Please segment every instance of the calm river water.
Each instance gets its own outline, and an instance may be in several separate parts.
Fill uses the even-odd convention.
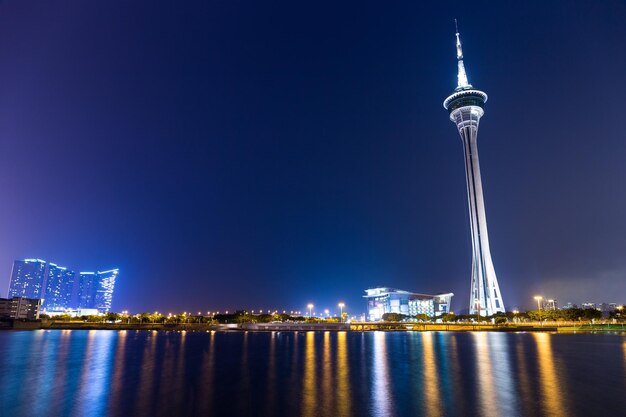
[[[525,416],[551,415],[560,416],[623,415],[626,408],[626,336],[593,334],[397,332],[339,333],[318,332],[218,333],[122,331],[41,331],[0,331],[0,416],[230,416],[440,416],[444,415]]]

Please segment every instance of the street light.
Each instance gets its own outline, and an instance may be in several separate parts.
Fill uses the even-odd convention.
[[[541,310],[541,300],[543,300],[543,297],[541,296],[534,296],[534,298],[537,302],[538,306],[538,310]]]
[[[312,316],[312,309],[314,306],[313,304],[309,303],[307,306],[307,307],[309,311],[309,318],[313,317]]]
[[[325,309],[324,312],[326,315],[328,319],[329,316],[329,309]]]
[[[338,305],[340,309],[340,322],[343,322],[343,309],[345,305],[343,302],[340,302]]]

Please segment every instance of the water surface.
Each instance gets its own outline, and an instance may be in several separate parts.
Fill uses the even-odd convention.
[[[208,332],[86,331],[85,330],[0,331],[0,414],[9,416],[236,416],[444,416],[467,415],[504,416],[565,416],[622,415],[626,407],[626,336],[598,334],[403,332]]]

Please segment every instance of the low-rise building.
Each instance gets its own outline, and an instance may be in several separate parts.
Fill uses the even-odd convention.
[[[16,319],[35,320],[39,319],[41,303],[41,299],[34,299],[23,297],[14,297],[12,298],[0,298],[0,317],[3,318]]]
[[[367,300],[367,319],[370,321],[377,321],[382,319],[383,314],[392,313],[403,314],[407,316],[415,316],[419,314],[425,314],[431,317],[436,317],[449,312],[451,300],[453,293],[443,293],[434,295],[415,293],[388,287],[378,287],[365,290],[366,294],[364,296]]]
[[[45,314],[51,317],[64,316],[66,315],[72,317],[79,317],[86,316],[99,315],[103,314],[98,311],[98,309],[67,309],[63,311],[45,311]]]

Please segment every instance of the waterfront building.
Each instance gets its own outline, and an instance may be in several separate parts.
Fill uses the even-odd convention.
[[[390,313],[402,314],[408,316],[415,316],[419,314],[425,314],[432,318],[449,312],[451,300],[453,293],[445,293],[433,295],[415,293],[388,287],[377,287],[365,290],[366,294],[364,297],[367,301],[367,319],[370,321],[377,321],[382,319],[383,314]]]
[[[24,297],[13,297],[11,298],[0,298],[0,317],[4,318],[26,320],[35,320],[39,319],[41,300]]]
[[[98,315],[101,313],[96,309],[68,309],[63,311],[45,311],[45,314],[51,317],[66,315],[73,317],[90,316],[94,315]]]
[[[119,273],[119,269],[113,269],[108,271],[98,272],[97,275],[98,285],[96,290],[95,305],[99,312],[107,313],[111,308],[113,295],[116,279]]]
[[[75,272],[65,267],[39,259],[14,260],[8,292],[8,298],[19,297],[24,297],[32,299],[40,299],[42,303],[42,309],[47,313],[81,309],[96,309],[100,312],[107,313],[111,308],[115,283],[120,269],[113,269],[105,271],[91,272],[80,272],[77,277]],[[76,294],[76,301],[73,295]]]
[[[110,312],[115,284],[119,272],[118,268],[106,271],[90,272],[79,272],[78,305],[79,309],[96,309],[102,313]]]
[[[443,103],[444,108],[448,111],[450,119],[457,127],[463,145],[464,153],[472,249],[471,287],[469,305],[469,314],[479,314],[485,316],[489,316],[499,312],[506,312],[499,287],[491,256],[487,228],[485,208],[478,154],[477,137],[479,122],[484,113],[484,105],[487,100],[487,94],[474,88],[469,82],[464,65],[460,36],[457,29],[456,34],[456,46],[458,70],[457,78],[458,82],[455,90]]]
[[[25,259],[23,260],[15,260],[13,266],[8,293],[8,298],[19,297],[24,297],[32,299],[39,299],[43,298],[46,268],[46,262],[39,259]]]
[[[96,272],[79,272],[78,276],[78,280],[77,301],[78,308],[92,308],[95,304],[96,282]]]
[[[43,304],[43,308],[46,312],[57,311],[64,311],[73,307],[73,295],[75,276],[75,272],[64,267],[59,266],[53,263],[49,263],[46,275],[46,284]]]

